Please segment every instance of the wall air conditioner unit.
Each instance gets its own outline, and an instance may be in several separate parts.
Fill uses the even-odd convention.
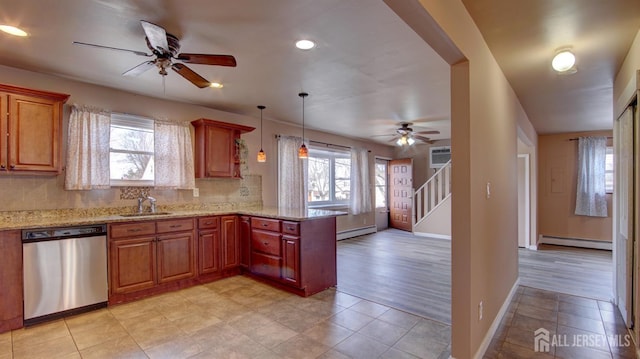
[[[430,157],[429,155],[430,163],[430,168],[440,168],[444,166],[451,158],[451,146],[433,146],[429,148],[430,152]]]

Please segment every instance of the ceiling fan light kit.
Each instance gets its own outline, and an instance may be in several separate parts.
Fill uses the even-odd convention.
[[[305,127],[304,114],[304,105],[305,99],[308,95],[308,93],[302,92],[297,95],[302,98],[302,144],[299,149],[298,152],[298,157],[301,159],[307,159],[308,157],[308,150],[304,142],[305,141],[304,134]]]
[[[577,72],[575,65],[576,60],[575,56],[570,49],[565,48],[557,51],[552,61],[552,68],[557,72],[561,74],[571,74]]]
[[[147,47],[152,51],[152,55],[145,52],[80,42],[74,42],[74,44],[128,52],[134,53],[139,56],[151,57],[155,56],[155,59],[146,61],[124,72],[122,76],[138,76],[155,66],[162,77],[168,75],[167,70],[170,68],[187,80],[199,88],[211,87],[218,88],[223,88],[222,84],[216,82],[212,83],[188,67],[184,63],[233,67],[237,65],[235,58],[230,55],[198,54],[196,53],[179,53],[180,49],[179,39],[160,26],[147,21],[141,20],[141,24],[145,33],[145,39]]]
[[[260,111],[260,150],[257,155],[257,162],[261,162],[262,163],[266,162],[266,154],[263,150],[263,141],[262,143],[263,135],[263,111],[266,107],[262,105],[258,105],[257,107]]]

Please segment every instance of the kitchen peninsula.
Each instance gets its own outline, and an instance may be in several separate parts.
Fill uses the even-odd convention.
[[[0,246],[9,260],[0,265],[0,276],[4,283],[12,283],[18,289],[5,291],[0,309],[0,332],[22,327],[22,261],[21,230],[27,229],[95,224],[106,224],[108,229],[109,306],[235,275],[245,274],[267,283],[302,296],[308,296],[336,285],[336,216],[346,215],[345,212],[318,210],[291,210],[272,208],[225,210],[218,209],[161,207],[162,214],[152,214],[129,216],[122,208],[98,209],[4,212],[0,220]]]

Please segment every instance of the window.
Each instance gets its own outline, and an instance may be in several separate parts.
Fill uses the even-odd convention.
[[[375,208],[387,208],[387,166],[388,162],[386,160],[382,160],[376,159],[375,168]]]
[[[350,191],[350,181],[351,163],[350,152],[336,151],[321,150],[312,148],[309,150],[308,167],[308,202],[311,207],[316,206],[342,204],[347,204],[349,199]]]
[[[614,158],[613,147],[607,145],[605,160],[606,160],[605,169],[605,189],[606,193],[613,193],[614,187]]]
[[[150,119],[120,114],[112,114],[111,118],[110,133],[110,184],[113,186],[150,186],[154,185],[154,121]]]

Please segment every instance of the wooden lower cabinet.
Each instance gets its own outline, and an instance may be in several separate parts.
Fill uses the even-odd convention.
[[[231,216],[222,216],[220,220],[221,224],[221,266],[222,270],[237,268],[240,264],[240,234],[239,219],[235,214]]]
[[[196,277],[196,245],[193,219],[181,219],[162,221],[145,221],[113,224],[109,224],[109,263],[110,303],[126,301],[132,298],[149,295],[162,290],[167,286]]]
[[[286,235],[284,235],[282,239],[282,278],[284,281],[296,286],[300,286],[300,238]]]
[[[251,217],[251,238],[250,273],[256,276],[297,294],[304,296],[312,295],[337,284],[336,261],[336,230],[335,217],[314,219],[302,221],[287,221],[269,218]]]
[[[220,272],[220,233],[219,229],[209,229],[207,230],[200,230],[198,238],[198,254],[199,258],[198,267],[198,275],[211,274]]]
[[[110,242],[110,287],[111,293],[126,293],[138,291],[145,289],[152,288],[156,285],[156,246],[155,237],[140,237],[129,239],[117,240]]]
[[[2,253],[2,260],[0,263],[0,281],[1,285],[0,294],[0,333],[19,328],[23,326],[23,273],[22,251],[21,232],[17,230],[0,231],[0,253]]]
[[[195,241],[193,231],[162,235],[157,237],[157,253],[158,283],[164,283],[182,279],[192,278],[196,276]]]
[[[240,248],[241,252],[240,259],[240,265],[243,269],[247,270],[249,268],[250,264],[251,248],[250,244],[251,236],[251,225],[250,221],[251,217],[247,216],[240,216]]]

